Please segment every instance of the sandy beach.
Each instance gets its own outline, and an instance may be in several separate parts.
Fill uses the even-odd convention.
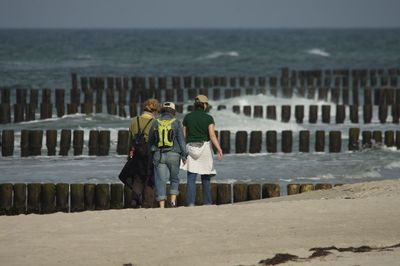
[[[391,180],[347,185],[324,191],[317,191],[296,195],[231,205],[167,209],[132,209],[88,212],[67,214],[4,216],[0,217],[0,265],[122,265],[126,264],[139,265],[257,265],[262,260],[274,257],[277,253],[287,253],[303,258],[296,261],[290,261],[279,265],[400,265],[400,247],[364,252],[356,252],[331,250],[329,255],[320,257],[308,258],[312,253],[311,248],[328,247],[344,248],[366,246],[373,248],[389,247],[400,243],[400,180]]]

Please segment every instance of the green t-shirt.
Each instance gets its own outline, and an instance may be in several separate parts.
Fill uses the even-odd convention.
[[[196,142],[203,142],[211,140],[208,133],[208,126],[211,124],[215,124],[212,116],[208,114],[202,109],[196,109],[190,113],[185,116],[183,122],[183,126],[186,127],[186,134],[187,132],[186,141],[187,143]]]

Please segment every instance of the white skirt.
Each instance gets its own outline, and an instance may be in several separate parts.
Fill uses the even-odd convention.
[[[181,169],[194,173],[200,174],[201,175],[206,174],[211,175],[215,175],[216,173],[213,162],[213,153],[211,141],[205,142],[201,147],[194,146],[196,145],[187,144],[186,147],[188,154],[187,160],[185,165],[181,164]]]

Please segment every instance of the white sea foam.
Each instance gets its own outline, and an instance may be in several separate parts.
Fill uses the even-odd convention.
[[[307,51],[309,54],[321,56],[325,57],[329,57],[330,55],[331,54],[321,49],[317,48],[312,48],[314,49],[311,49]]]
[[[387,169],[396,169],[400,168],[400,161],[396,162],[392,162],[385,166],[384,168]]]
[[[216,51],[204,56],[203,56],[199,58],[200,60],[205,59],[215,59],[221,57],[238,57],[240,55],[239,52],[235,51],[222,52],[220,51]]]

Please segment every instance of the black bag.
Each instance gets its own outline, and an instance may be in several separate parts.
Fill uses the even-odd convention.
[[[118,176],[122,183],[132,189],[133,187],[133,178],[135,175],[135,163],[133,158],[129,158],[127,162],[126,162],[119,175],[120,176]]]
[[[153,119],[149,120],[142,131],[140,127],[139,121],[139,117],[137,117],[138,131],[133,137],[132,142],[132,148],[134,155],[128,159],[118,176],[121,182],[132,189],[133,185],[133,179],[135,176],[144,177],[153,175],[152,157],[151,155],[143,132],[151,122]]]
[[[154,119],[150,119],[147,123],[143,129],[143,131],[141,130],[139,121],[139,117],[137,117],[138,131],[133,137],[132,142],[132,148],[134,153],[134,157],[138,156],[143,158],[148,156],[149,152],[148,143],[146,142],[144,132],[147,127],[153,120]]]

